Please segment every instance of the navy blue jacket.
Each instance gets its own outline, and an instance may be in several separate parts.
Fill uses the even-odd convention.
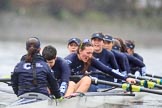
[[[104,65],[111,67],[113,69],[119,69],[117,62],[113,53],[112,52],[107,50],[103,48],[102,52],[100,53],[98,53],[94,52],[93,55],[96,59],[97,60],[101,61]],[[92,74],[93,77],[96,77],[100,79],[114,82],[114,78],[99,74]],[[94,70],[94,72],[98,70],[94,68],[92,66],[90,70],[91,71],[93,72]]]
[[[84,73],[82,72],[84,65],[83,61],[79,60],[77,54],[75,53],[73,53],[71,54],[66,57],[65,58],[70,67],[71,71],[71,75],[84,75]],[[111,67],[105,65],[101,62],[97,60],[94,58],[91,59],[91,63],[90,67],[93,67],[112,76],[119,79],[126,80],[127,77],[125,77],[118,73],[112,72],[112,68],[109,68]]]
[[[127,57],[125,56],[126,55],[118,51],[112,50],[111,50],[113,53],[115,57],[119,67],[119,71],[121,72],[126,71],[127,73],[131,72],[128,70],[130,70],[129,63]]]
[[[62,82],[64,82],[68,83],[69,81],[69,79],[70,75],[71,75],[69,66],[65,60],[59,57],[57,57],[55,63],[55,64],[52,68],[52,69],[54,73],[55,78],[56,78],[60,85]]]
[[[18,96],[19,96],[25,93],[30,92],[35,92],[44,94],[48,96],[49,96],[47,89],[48,86],[50,90],[52,95],[55,95],[56,98],[60,98],[61,96],[59,90],[58,85],[56,80],[52,74],[51,70],[47,64],[42,57],[39,54],[34,57],[35,69],[32,69],[31,67],[31,63],[27,63],[23,60],[21,61],[15,66],[14,71],[11,76],[11,80],[13,89],[15,94]],[[35,84],[34,85],[33,81],[34,75],[36,80],[37,83]],[[36,75],[35,75],[32,74],[34,73],[33,70],[35,71]]]
[[[102,52],[100,53],[95,53],[94,51],[93,55],[96,59],[100,61],[106,65],[114,69],[119,69],[117,62],[113,53],[112,52],[107,50],[103,48]]]
[[[131,73],[133,74],[137,71],[139,71],[141,73],[142,70],[140,69],[146,66],[145,65],[143,62],[142,60],[141,62],[141,60],[137,58],[132,55],[130,55],[126,53],[124,53],[127,57],[129,62],[130,68]]]
[[[141,60],[142,61],[143,61],[143,57],[136,53],[133,53],[133,56]]]
[[[129,61],[127,57],[123,52],[122,54],[124,55],[126,67],[127,67],[127,74],[131,73],[130,68],[130,66]]]

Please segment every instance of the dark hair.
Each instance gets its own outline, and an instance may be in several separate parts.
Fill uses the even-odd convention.
[[[85,47],[89,47],[92,46],[92,45],[89,39],[84,39],[79,46],[79,47],[77,51],[78,55],[79,54],[79,50],[83,51],[85,48]],[[87,71],[89,67],[91,64],[91,60],[87,61],[89,62],[84,63],[84,67],[82,71],[83,72]]]
[[[46,46],[45,46],[42,52],[42,56],[47,60],[51,60],[56,58],[57,52],[56,48],[50,45]]]
[[[113,38],[116,39],[120,42],[121,48],[121,52],[126,52],[126,46],[124,42],[121,38]]]
[[[135,47],[135,42],[132,40],[125,40],[125,44],[127,48],[134,49]]]
[[[121,46],[119,40],[115,39],[113,41],[113,47],[111,47],[115,50],[121,51]]]
[[[36,37],[30,37],[26,42],[26,50],[28,50],[29,49],[31,45],[35,48],[39,49],[40,47],[40,42],[38,38]]]
[[[29,62],[32,63],[33,61],[34,55],[38,53],[39,53],[40,49],[40,43],[39,39],[35,37],[33,37],[29,38],[26,42],[26,48],[27,52],[28,52],[26,57],[25,58],[25,62]]]
[[[79,55],[79,50],[84,50],[86,46],[87,47],[92,46],[92,45],[89,39],[84,39],[80,44],[78,49],[77,52]]]

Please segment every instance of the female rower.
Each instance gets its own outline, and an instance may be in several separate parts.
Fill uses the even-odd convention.
[[[69,53],[72,53],[77,52],[78,47],[81,41],[79,38],[72,38],[68,40],[68,46],[67,46]]]
[[[111,51],[107,50],[104,47],[103,49],[104,39],[104,35],[101,33],[96,33],[92,34],[91,38],[91,42],[93,46],[94,51],[93,53],[93,57],[104,64],[105,65],[110,67],[116,70],[119,69],[117,62],[114,55]],[[104,75],[105,74],[101,74],[100,70],[96,69],[95,67],[91,67],[89,71],[92,72],[91,76],[100,79],[113,82],[115,81],[116,82],[113,77]],[[107,85],[103,84],[99,84],[97,85],[95,84],[91,84],[91,86],[89,90],[89,92],[95,92],[99,89],[111,88],[112,86]]]
[[[48,96],[53,95],[57,98],[61,98],[61,94],[60,94],[56,79],[53,76],[50,68],[46,63],[44,60],[44,59],[40,54],[40,43],[39,39],[35,37],[30,37],[26,42],[26,47],[27,53],[25,57],[24,55],[24,60],[21,61],[15,66],[14,71],[11,76],[12,87],[14,91],[15,94],[19,97],[19,96],[22,97],[25,95],[29,95],[30,93],[39,94],[37,95],[41,94],[41,96],[49,98],[48,97]],[[48,87],[52,93],[50,95],[47,89]]]
[[[132,55],[137,58],[141,60],[142,61],[143,61],[143,57],[141,56],[137,53],[136,54],[134,50],[135,46],[135,45],[134,41],[130,40],[125,40],[126,50],[128,54]]]
[[[128,55],[130,54],[126,53],[126,48],[125,44],[123,40],[119,38],[115,38],[120,42],[121,47],[121,51],[127,56],[129,62],[130,70],[131,73],[137,76],[144,76],[146,73],[146,67],[144,63],[139,59],[133,56],[134,55]],[[114,46],[115,48],[115,45]]]
[[[66,61],[60,57],[57,57],[57,52],[56,48],[50,45],[46,46],[45,46],[42,52],[42,55],[45,59],[48,64],[51,68],[55,77],[57,80],[59,84],[60,90],[61,95],[63,96],[65,93],[68,85],[70,74],[70,70],[68,65]]]
[[[73,79],[72,78],[70,82],[69,81],[69,85],[65,96],[68,96],[75,92],[87,92],[91,84],[91,80],[90,76],[88,76],[86,72],[88,71],[90,67],[93,67],[106,73],[110,75],[119,79],[125,80],[130,83],[134,83],[136,82],[135,79],[131,78],[130,78],[123,76],[115,70],[105,65],[101,62],[97,60],[93,57],[93,52],[94,50],[92,45],[90,41],[86,40],[84,40],[80,45],[78,49],[77,53],[73,53],[69,55],[65,58],[67,61],[70,67],[71,71],[71,75],[82,75],[81,79],[79,81],[75,81],[75,83]]]
[[[104,40],[104,48],[112,52],[114,55],[116,59],[117,63],[119,67],[119,71],[124,75],[128,75],[126,74],[130,72],[129,70],[129,66],[127,62],[128,62],[127,57],[122,53],[118,51],[114,50],[113,49],[113,44],[118,44],[116,43],[117,41],[117,40],[113,38],[113,37],[109,35],[105,35]],[[117,47],[119,48],[122,46]]]

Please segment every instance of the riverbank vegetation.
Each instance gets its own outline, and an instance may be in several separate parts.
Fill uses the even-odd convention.
[[[29,36],[34,34],[39,35],[42,39],[49,40],[54,40],[58,42],[65,42],[71,37],[78,36],[76,37],[84,38],[89,37],[92,33],[97,32],[102,32],[106,34],[110,34],[114,36],[119,36],[128,39],[132,39],[136,41],[140,44],[145,44],[143,45],[149,46],[151,41],[155,45],[159,45],[162,40],[161,32],[162,28],[162,0],[101,0],[43,0],[1,0],[0,3],[0,32],[2,40],[19,40],[23,39],[24,34]],[[154,41],[151,40],[154,36]],[[59,36],[62,37],[60,40]]]

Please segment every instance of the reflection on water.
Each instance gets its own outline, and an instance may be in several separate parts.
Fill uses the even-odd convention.
[[[16,64],[20,59],[22,55],[26,53],[25,49],[25,45],[24,43],[6,42],[0,42],[0,72],[0,76],[5,75],[10,75],[10,71],[11,73],[13,69]],[[144,61],[147,67],[147,72],[149,73],[153,73],[158,75],[162,75],[161,64],[162,60],[161,53],[162,55],[162,50],[159,48],[146,49],[142,48],[139,48],[135,50],[144,57]],[[149,94],[144,98],[144,102],[142,103],[132,103],[131,106],[121,106],[104,104],[104,105],[97,107],[100,108],[109,108],[107,107],[114,108],[135,108],[153,108],[162,107],[162,100],[159,95],[153,95]],[[0,98],[0,103],[7,103],[16,99],[15,95],[7,94],[9,93],[0,92],[1,97]],[[52,44],[57,48],[58,52],[58,56],[64,57],[68,54],[67,47],[66,45],[58,44]],[[45,45],[49,45],[51,43],[43,43],[42,45],[42,49]],[[0,86],[2,86],[1,83]],[[1,108],[1,105],[0,107]]]

